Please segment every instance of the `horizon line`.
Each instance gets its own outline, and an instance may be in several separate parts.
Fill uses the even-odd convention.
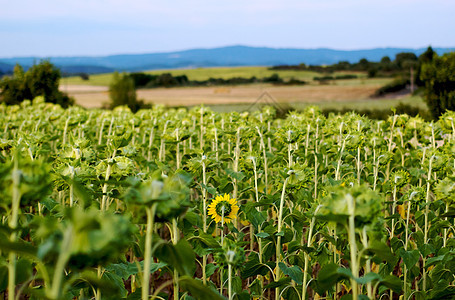
[[[38,58],[42,59],[59,58],[95,57],[129,56],[139,55],[156,54],[169,54],[178,53],[197,50],[212,50],[219,49],[240,47],[249,48],[265,49],[282,50],[327,50],[347,52],[364,51],[374,50],[379,49],[400,49],[419,50],[431,47],[434,49],[454,49],[455,51],[455,46],[447,47],[441,47],[429,45],[420,47],[411,47],[389,46],[366,48],[338,49],[337,48],[323,47],[300,48],[296,47],[282,47],[260,46],[252,46],[241,44],[235,44],[231,45],[222,46],[214,47],[201,47],[189,48],[181,50],[157,51],[128,53],[108,54],[92,55],[94,54],[68,55],[30,55],[16,56],[0,57],[0,60],[5,59],[22,58]]]

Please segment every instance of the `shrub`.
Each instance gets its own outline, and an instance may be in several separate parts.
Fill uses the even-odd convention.
[[[115,72],[112,80],[109,87],[109,93],[111,101],[110,108],[114,108],[118,106],[126,105],[134,112],[140,109],[143,105],[142,101],[137,100],[136,91],[133,79],[125,73],[120,74],[117,72]]]
[[[357,79],[358,77],[357,75],[353,74],[345,74],[343,75],[338,75],[334,78],[337,80],[350,79]]]
[[[88,73],[86,73],[82,72],[84,73],[79,73],[79,77],[83,80],[86,81],[90,79],[90,77]]]
[[[61,105],[63,107],[67,107],[75,102],[69,96],[58,89],[61,76],[60,70],[48,61],[43,61],[38,64],[33,66],[25,73],[23,69],[20,65],[16,65],[12,76],[3,78],[0,82],[0,95],[1,101],[9,105],[18,104],[25,100],[30,100],[40,96],[44,96],[45,101]]]
[[[410,83],[409,79],[399,78],[397,78],[390,83],[380,88],[375,92],[374,96],[383,96],[390,93],[393,93],[405,90]]]
[[[155,80],[158,76],[156,75],[152,75],[143,73],[139,72],[141,73],[131,73],[129,76],[133,79],[135,88],[138,88],[147,86],[148,83]]]

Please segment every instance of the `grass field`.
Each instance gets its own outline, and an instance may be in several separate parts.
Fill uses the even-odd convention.
[[[236,77],[240,77],[249,78],[253,76],[259,78],[268,77],[275,73],[285,79],[295,78],[296,79],[308,81],[312,81],[313,77],[320,76],[322,75],[320,73],[309,71],[303,71],[283,70],[285,71],[268,70],[268,67],[219,67],[215,68],[178,69],[166,70],[162,70],[144,71],[144,73],[151,74],[155,74],[170,73],[174,76],[184,75],[188,76],[189,80],[206,80],[210,78],[221,78],[226,79]],[[84,81],[79,77],[69,77],[62,80],[62,84],[73,84],[96,85],[107,86],[111,80],[112,76],[112,73],[105,74],[91,75],[89,80]],[[343,72],[336,72],[332,75],[356,74],[360,77],[364,78],[366,77],[364,73]],[[341,80],[345,81],[349,82],[349,80]]]

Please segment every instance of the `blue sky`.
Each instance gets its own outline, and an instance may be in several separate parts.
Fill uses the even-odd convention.
[[[128,0],[79,0],[75,1],[49,0],[0,0],[0,57],[25,56],[67,56],[162,52],[233,45],[263,46],[279,48],[318,48],[323,47],[348,50],[387,47],[421,48],[430,45],[434,47],[455,47],[455,1],[451,0],[289,0],[226,0],[222,1],[206,0]]]

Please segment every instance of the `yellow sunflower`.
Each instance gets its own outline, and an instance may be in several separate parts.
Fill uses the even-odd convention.
[[[211,203],[208,208],[208,213],[217,223],[223,220],[225,223],[229,223],[236,218],[237,213],[239,209],[239,207],[235,198],[230,199],[230,195],[224,193],[224,196],[218,195]]]

